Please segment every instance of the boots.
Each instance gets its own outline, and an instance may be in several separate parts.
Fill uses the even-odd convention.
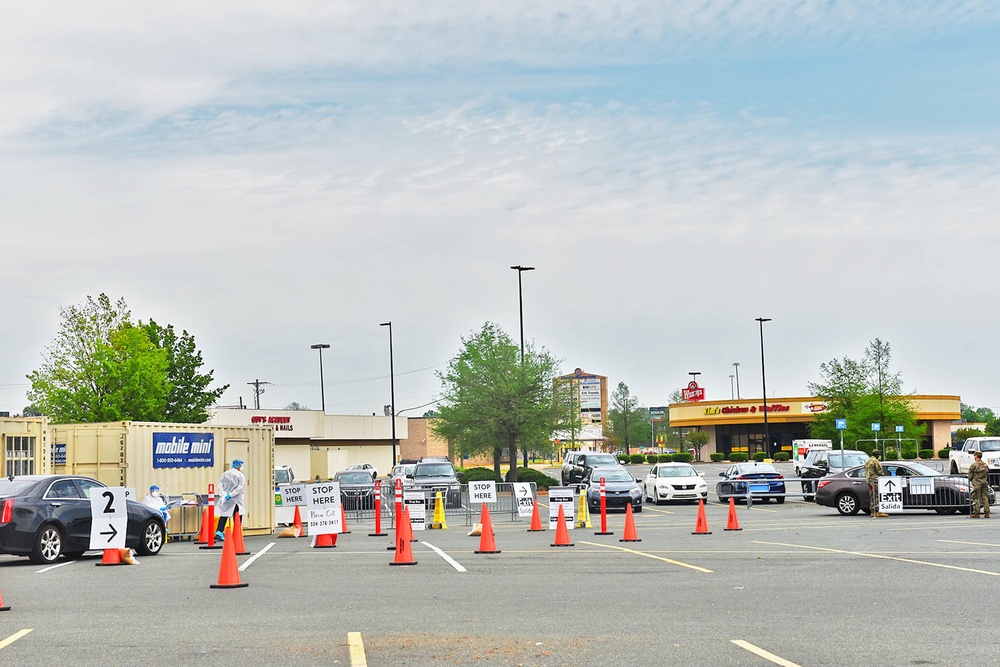
[[[887,517],[890,516],[886,513],[880,512],[876,512],[875,516],[878,517]]]
[[[990,518],[990,514],[988,511],[984,513],[983,518],[987,519]]]
[[[970,514],[970,518],[980,518],[980,514],[977,512]]]

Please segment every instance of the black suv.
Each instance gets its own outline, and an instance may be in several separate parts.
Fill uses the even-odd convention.
[[[454,467],[448,459],[438,458],[432,459],[428,458],[419,460],[414,466],[412,475],[406,475],[403,484],[404,489],[420,489],[425,491],[425,495],[428,500],[428,507],[432,509],[437,492],[441,492],[447,507],[453,509],[461,507],[461,487]]]
[[[582,452],[572,452],[567,455],[563,463],[562,476],[562,484],[567,485],[581,482],[589,470],[596,467],[618,466],[620,463],[615,455],[608,453],[603,453],[588,451]]]
[[[805,500],[810,501],[814,499],[817,486],[817,481],[811,481],[825,476],[837,473],[852,467],[865,464],[869,457],[864,451],[856,450],[846,450],[835,449],[817,452],[813,458],[803,462],[800,473],[802,489]]]

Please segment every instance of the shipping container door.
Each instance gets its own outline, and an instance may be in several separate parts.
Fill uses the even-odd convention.
[[[234,459],[240,459],[249,467],[254,467],[259,463],[254,461],[251,454],[249,441],[245,440],[226,440],[225,445],[226,469],[230,468]],[[270,465],[270,462],[268,462],[262,465]]]

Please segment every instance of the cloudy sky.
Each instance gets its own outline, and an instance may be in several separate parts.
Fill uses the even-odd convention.
[[[997,253],[1000,243],[1000,2],[902,0],[659,0],[212,2],[36,2],[0,8],[0,207],[4,317],[0,363],[0,410],[21,411],[28,380],[59,327],[59,308],[103,292],[127,300],[135,317],[190,330],[219,381],[231,385],[222,403],[253,403],[250,381],[268,381],[261,406],[320,405],[317,343],[325,343],[326,411],[341,414],[380,413],[389,400],[388,335],[378,323],[392,320],[397,408],[418,416],[438,396],[440,371],[470,333],[493,320],[518,337],[517,263],[537,267],[523,276],[525,337],[563,359],[565,372],[578,367],[627,383],[644,405],[660,405],[696,371],[709,399],[729,399],[735,361],[743,397],[761,396],[760,317],[770,317],[764,332],[768,397],[803,396],[824,360],[860,357],[871,339],[887,340],[908,391],[960,395],[965,403],[1000,410]]]

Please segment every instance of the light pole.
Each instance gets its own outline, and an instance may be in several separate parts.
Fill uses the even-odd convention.
[[[517,265],[509,267],[518,272],[518,288],[519,310],[520,338],[520,362],[523,366],[524,356],[524,340],[523,309],[522,282],[521,276],[524,271],[533,271],[535,267]],[[528,463],[528,452],[526,447],[523,452],[524,465],[527,469]],[[512,473],[516,478],[516,471]]]
[[[319,351],[320,385],[321,383],[321,408],[325,415],[325,393],[323,373],[323,368],[322,353],[323,349],[331,348],[329,344],[314,344],[309,347]]]
[[[392,466],[396,466],[397,439],[396,434],[396,426],[395,422],[396,416],[394,400],[394,377],[393,356],[392,333],[392,323],[390,321],[381,323],[379,325],[388,327],[389,335],[390,367],[390,400],[392,451]]]
[[[688,374],[692,376],[692,381],[696,383],[696,377],[702,373],[700,372],[688,372]]]
[[[740,364],[739,362],[734,362],[733,365],[735,369],[736,391],[736,398],[738,401],[741,397],[740,394],[739,383],[738,368]]]
[[[761,356],[762,376],[763,405],[764,419],[764,437],[765,455],[769,455],[770,443],[769,438],[768,415],[766,397],[766,384],[765,371],[764,350],[763,327],[763,323],[771,321],[771,318],[766,318],[760,317],[755,319],[759,322],[760,328]]]
[[[733,387],[733,383],[734,375],[732,374],[729,375],[731,382],[731,398],[732,400],[735,396]]]

